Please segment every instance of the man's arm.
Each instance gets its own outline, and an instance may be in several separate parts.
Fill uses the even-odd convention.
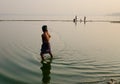
[[[50,38],[49,34],[46,32],[45,35],[46,41],[49,42]]]
[[[51,36],[48,31],[47,33],[50,39]]]

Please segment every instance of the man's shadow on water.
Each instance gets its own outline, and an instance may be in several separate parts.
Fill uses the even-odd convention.
[[[42,71],[42,76],[43,74],[42,80],[42,84],[49,84],[51,79],[50,75],[51,71],[50,73],[51,67],[52,58],[48,59],[50,60],[43,60],[41,61],[42,65],[40,68]]]

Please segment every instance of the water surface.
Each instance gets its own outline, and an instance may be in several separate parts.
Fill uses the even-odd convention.
[[[0,72],[0,83],[3,84],[42,84],[44,82],[52,84],[106,84],[107,81],[112,78],[119,81],[120,79],[120,60],[119,62],[120,56],[120,25],[119,23],[99,22],[89,22],[85,24],[78,22],[79,23],[75,24],[72,22],[61,22],[39,21],[1,21],[0,24],[0,67],[1,65]],[[48,29],[52,37],[51,38],[51,44],[52,50],[54,57],[52,61],[48,63],[42,62],[39,53],[40,53],[41,41],[41,35],[42,33],[41,28],[43,24],[47,24],[48,25]]]

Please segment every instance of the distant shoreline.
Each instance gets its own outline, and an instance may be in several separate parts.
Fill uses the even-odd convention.
[[[1,21],[52,21],[65,22],[73,22],[73,20],[0,20]],[[116,23],[120,23],[120,21],[115,21],[103,20],[86,20],[86,22],[107,22]],[[76,22],[81,22],[79,20]],[[84,22],[83,20],[82,22]]]
[[[72,20],[0,20],[1,21],[63,21],[68,22],[72,22]]]

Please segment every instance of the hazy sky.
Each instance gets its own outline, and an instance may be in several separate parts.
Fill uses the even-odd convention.
[[[120,0],[0,0],[0,14],[8,14],[6,13],[15,14],[13,13],[18,14],[29,14],[46,15],[76,15],[74,14],[83,15],[99,15],[103,14],[101,15],[112,13],[120,12]]]

